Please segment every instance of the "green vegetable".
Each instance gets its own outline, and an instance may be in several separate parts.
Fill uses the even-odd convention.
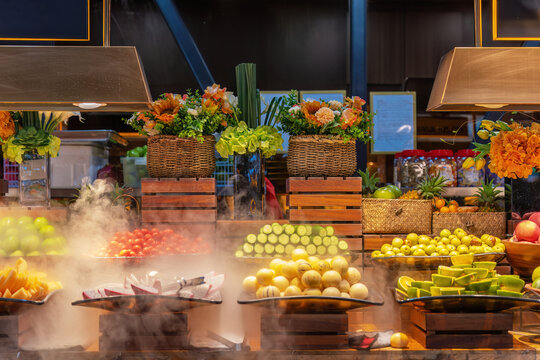
[[[275,128],[268,126],[260,126],[254,129],[249,128],[245,122],[241,122],[236,126],[228,127],[221,135],[220,139],[216,144],[216,149],[224,159],[231,155],[253,153],[257,151],[261,151],[262,155],[267,158],[276,154],[278,150],[282,150],[283,139],[279,133]]]

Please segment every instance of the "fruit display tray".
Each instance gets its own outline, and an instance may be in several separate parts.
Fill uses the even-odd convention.
[[[440,266],[452,266],[451,256],[392,256],[390,257],[376,257],[371,259],[374,264],[385,267],[391,270],[403,270],[408,269],[425,270],[436,269]],[[488,261],[497,263],[503,260],[505,256],[505,253],[483,253],[479,254],[474,254],[474,262],[483,262]]]
[[[529,291],[536,294],[540,300],[540,289],[533,288],[532,285],[533,284],[526,284],[525,286],[525,290]]]
[[[289,313],[342,313],[350,310],[373,306],[382,306],[384,302],[381,296],[370,291],[369,299],[364,300],[351,298],[320,296],[301,296],[281,297],[254,299],[244,294],[236,301],[240,304],[247,305],[253,305],[272,310],[280,309]]]
[[[19,313],[25,310],[30,307],[35,306],[40,306],[46,304],[54,294],[55,294],[62,290],[55,290],[47,295],[43,300],[36,301],[8,298],[0,298],[0,315],[14,315]]]
[[[193,308],[217,304],[222,304],[221,300],[218,301],[177,297],[173,296],[157,295],[147,294],[149,295],[129,295],[113,296],[91,299],[80,300],[72,302],[72,305],[96,308],[115,312],[132,313],[138,314],[147,313],[166,313],[181,312]]]
[[[415,307],[435,312],[459,313],[462,312],[476,313],[491,312],[497,312],[519,307],[535,309],[540,307],[540,298],[536,297],[529,297],[525,296],[521,298],[492,295],[454,295],[436,296],[404,299],[399,293],[395,292],[396,301],[401,305],[412,305]]]

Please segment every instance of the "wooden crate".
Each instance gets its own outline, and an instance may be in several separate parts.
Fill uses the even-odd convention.
[[[513,326],[513,314],[504,312],[494,313],[433,313],[411,307],[404,311],[409,311],[408,318],[409,324],[408,331],[413,338],[426,348],[445,348],[466,349],[489,348],[513,348],[513,337],[509,332]],[[405,320],[408,316],[402,316]]]
[[[292,177],[287,180],[287,201],[289,208],[289,222],[295,224],[316,224],[324,226],[333,226],[337,237],[347,240],[350,250],[362,250],[362,182],[360,177],[334,177],[322,178],[314,177],[310,178]]]
[[[141,191],[142,195],[141,208],[141,222],[144,227],[157,227],[164,226],[171,227],[179,231],[190,233],[194,235],[205,234],[214,234],[217,215],[217,204],[215,178],[203,178],[199,179],[193,178],[172,179],[166,178],[146,178],[141,180]]]
[[[0,351],[10,350],[14,350],[18,349],[19,345],[19,316],[15,315],[5,315],[0,317]]]
[[[261,349],[265,350],[278,349],[308,350],[311,349],[333,349],[348,348],[348,316],[346,313],[326,314],[282,314],[274,312],[264,312],[261,316]]]
[[[183,313],[161,314],[135,314],[112,313],[108,314],[100,315],[99,322],[99,329],[101,334],[99,340],[99,351],[122,351],[145,350],[164,350],[187,349],[189,346],[189,336],[187,319],[187,315]]]

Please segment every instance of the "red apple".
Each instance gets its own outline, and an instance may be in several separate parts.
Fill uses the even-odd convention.
[[[540,236],[540,228],[537,224],[532,221],[528,220],[522,220],[516,227],[514,233],[515,236],[518,241],[524,241],[533,242],[533,243],[537,242]]]
[[[530,216],[528,220],[535,222],[540,228],[540,212],[535,212]]]

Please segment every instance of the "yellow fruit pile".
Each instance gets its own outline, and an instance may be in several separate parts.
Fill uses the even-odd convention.
[[[32,300],[36,301],[41,300],[47,296],[50,292],[62,288],[62,284],[58,281],[46,281],[46,274],[39,272],[29,271],[27,263],[23,258],[19,258],[16,262],[15,267],[6,267],[0,271],[0,297],[27,300]]]
[[[321,259],[315,256],[309,256],[304,249],[299,248],[292,251],[292,260],[288,261],[278,258],[272,260],[267,268],[260,269],[255,276],[248,276],[243,281],[243,290],[250,295],[254,295],[258,298],[280,297],[308,295],[313,296],[326,296],[365,299],[368,297],[368,288],[360,282],[361,274],[357,268],[350,266],[347,260],[341,256],[336,256],[331,259]]]

